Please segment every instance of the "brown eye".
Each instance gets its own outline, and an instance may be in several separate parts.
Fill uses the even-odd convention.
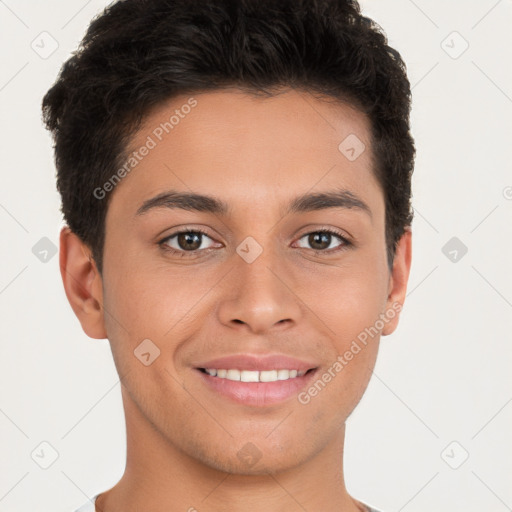
[[[320,231],[312,232],[304,235],[300,238],[307,240],[307,246],[300,246],[305,248],[309,248],[315,251],[324,252],[335,252],[351,245],[351,243],[343,236],[336,232],[328,230],[322,230]],[[339,243],[333,247],[330,245],[337,239],[342,243]]]
[[[319,232],[320,233],[313,233],[308,235],[308,242],[312,248],[316,250],[320,250],[327,249],[329,246],[331,241],[332,235],[327,233],[323,233]]]
[[[207,246],[205,248],[203,242],[207,239],[213,242],[213,240],[205,233],[199,230],[188,230],[177,232],[160,241],[159,244],[166,250],[183,255],[186,253],[192,253],[201,251],[211,248]]]
[[[189,232],[183,233],[178,234],[176,239],[179,247],[184,250],[196,250],[200,248],[202,240],[200,239],[204,235],[194,232]]]

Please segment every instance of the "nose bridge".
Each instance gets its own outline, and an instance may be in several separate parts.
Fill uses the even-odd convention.
[[[222,298],[218,309],[219,319],[224,325],[238,326],[242,323],[248,328],[255,332],[262,332],[271,328],[276,325],[296,323],[301,313],[298,299],[289,288],[293,285],[287,282],[291,279],[291,273],[286,271],[286,263],[284,257],[271,241],[271,237],[261,235],[260,240],[264,239],[264,243],[260,244],[255,238],[247,237],[236,249],[232,264],[236,267],[230,274],[230,283]]]

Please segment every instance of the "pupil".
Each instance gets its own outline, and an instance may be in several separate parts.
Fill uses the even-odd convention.
[[[182,249],[188,249],[195,250],[199,248],[201,244],[200,235],[196,233],[183,233],[178,236],[178,243]],[[193,241],[190,239],[196,239]],[[192,246],[189,244],[192,243]]]
[[[324,249],[328,247],[330,243],[330,236],[332,236],[328,233],[315,233],[309,236],[309,242],[313,248],[318,249]],[[315,247],[316,244],[320,244],[321,247]]]

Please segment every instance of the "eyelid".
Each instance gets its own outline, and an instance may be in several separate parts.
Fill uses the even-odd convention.
[[[326,233],[332,236],[339,238],[342,243],[335,248],[322,250],[309,248],[307,249],[319,254],[325,254],[327,255],[339,252],[354,246],[354,244],[350,236],[341,230],[336,228],[328,227],[321,227],[313,228],[309,227],[307,231],[302,234],[298,236],[297,240],[300,240],[306,236],[316,233]]]
[[[354,246],[354,242],[352,241],[350,236],[340,229],[326,226],[322,227],[317,227],[309,226],[302,234],[298,236],[296,240],[300,240],[306,236],[316,233],[326,233],[339,239],[342,243],[337,247],[330,249],[318,249],[299,247],[298,248],[307,250],[316,254],[328,255],[337,254]],[[167,243],[170,239],[185,233],[199,233],[209,238],[215,243],[222,243],[217,241],[209,234],[205,228],[189,226],[180,226],[177,230],[166,236],[158,241],[158,245],[164,250],[181,257],[194,257],[204,253],[209,253],[216,247],[210,247],[203,249],[196,249],[191,251],[187,251],[170,247]]]
[[[169,240],[174,238],[181,234],[190,233],[199,233],[203,235],[203,237],[207,237],[215,243],[220,243],[213,237],[208,233],[206,229],[197,227],[187,226],[180,226],[177,230],[159,239],[158,245],[164,247],[164,249],[175,253],[196,254],[206,251],[214,248],[198,249],[191,251],[186,251],[178,249],[171,247],[166,244]]]
[[[308,234],[322,232],[326,232],[337,235],[341,238],[345,239],[348,241],[352,241],[352,236],[346,231],[339,228],[334,227],[326,225],[322,226],[323,225],[316,225],[310,226],[305,227],[303,232],[296,237],[301,238]]]

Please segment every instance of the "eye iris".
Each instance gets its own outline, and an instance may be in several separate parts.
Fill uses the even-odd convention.
[[[313,233],[309,235],[308,240],[312,248],[317,249],[324,249],[329,247],[331,235],[328,233]],[[320,247],[316,246],[319,243]]]
[[[177,241],[180,248],[184,249],[197,250],[201,245],[201,234],[189,232],[187,233],[182,233],[178,235]],[[186,245],[192,243],[194,246]],[[196,239],[192,242],[191,241],[192,239]]]

